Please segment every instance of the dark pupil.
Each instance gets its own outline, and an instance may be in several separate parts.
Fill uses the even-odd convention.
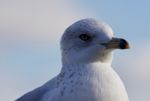
[[[81,34],[79,37],[81,40],[86,41],[90,40],[91,37],[86,34]]]

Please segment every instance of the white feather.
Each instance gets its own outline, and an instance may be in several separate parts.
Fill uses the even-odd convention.
[[[67,29],[62,37],[61,42],[62,56],[62,60],[63,66],[61,71],[59,75],[42,86],[26,94],[17,100],[15,101],[129,101],[125,88],[122,82],[116,72],[111,68],[112,56],[112,49],[107,49],[100,43],[108,42],[112,39],[113,35],[112,29],[106,24],[102,22],[99,22],[93,19],[85,19],[79,21],[72,25],[68,28]],[[93,36],[93,40],[92,41],[87,43],[80,40],[78,36],[81,34],[84,34],[87,33],[91,36]]]

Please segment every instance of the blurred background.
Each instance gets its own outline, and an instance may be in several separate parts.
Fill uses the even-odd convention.
[[[117,50],[115,53],[115,58],[113,64],[114,69],[118,72],[125,84],[131,101],[149,101],[150,99],[150,44],[150,6],[149,7],[150,1],[148,0],[83,0],[0,0],[0,101],[12,101],[20,96],[25,93],[43,84],[59,73],[61,68],[61,59],[60,48],[59,44],[60,38],[66,28],[71,24],[78,20],[85,18],[93,18],[104,21],[110,25],[113,29],[116,36],[118,37],[122,37],[129,41],[132,49],[123,51]]]

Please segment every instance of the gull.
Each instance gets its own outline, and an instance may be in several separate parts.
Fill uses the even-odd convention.
[[[111,66],[113,57],[113,51],[117,49],[126,49],[130,48],[128,43],[125,39],[119,38],[114,37],[113,32],[110,26],[105,23],[101,21],[96,20],[92,18],[86,18],[88,19],[83,19],[76,22],[67,28],[62,36],[60,44],[61,44],[62,62],[62,68],[60,73],[55,77],[43,85],[44,86],[39,87],[32,91],[24,95],[15,101],[129,101],[128,95],[127,93],[124,85],[117,73],[115,72]]]

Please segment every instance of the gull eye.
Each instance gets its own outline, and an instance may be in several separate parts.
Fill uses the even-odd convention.
[[[84,41],[89,41],[91,38],[92,37],[86,34],[82,34],[78,36],[80,37],[79,38]]]

